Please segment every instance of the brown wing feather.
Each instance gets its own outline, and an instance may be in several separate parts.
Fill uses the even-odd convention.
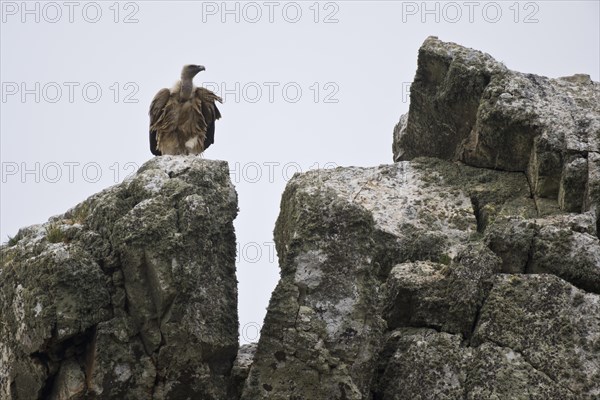
[[[210,90],[200,87],[196,89],[195,96],[201,100],[201,109],[206,125],[205,136],[203,140],[203,148],[206,149],[214,142],[215,122],[218,119],[222,117],[215,103],[217,101],[222,103],[222,99]]]
[[[171,94],[169,89],[164,88],[159,91],[152,100],[149,111],[150,121],[149,137],[150,143],[150,149],[153,155],[162,155],[158,147],[159,136],[159,131],[156,125],[161,119],[164,113],[164,109],[169,99]]]
[[[198,87],[195,92],[195,96],[201,100],[202,108],[202,112],[208,125],[221,117],[221,116],[217,108],[216,109],[215,101],[222,103],[222,99],[213,92],[207,89],[202,87]]]
[[[163,88],[156,94],[151,103],[149,112],[150,120],[150,126],[156,123],[160,117],[165,106],[171,95],[170,90],[166,88]]]

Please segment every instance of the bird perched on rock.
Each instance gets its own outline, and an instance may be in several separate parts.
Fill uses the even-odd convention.
[[[193,82],[194,76],[201,71],[205,70],[204,66],[198,65],[184,65],[181,74],[181,78],[171,90],[165,88],[159,91],[152,101],[149,112],[150,120],[150,149],[153,155],[177,155],[200,154],[214,142],[215,122],[221,115],[214,101],[222,103],[222,99],[210,90],[202,87],[194,87]]]

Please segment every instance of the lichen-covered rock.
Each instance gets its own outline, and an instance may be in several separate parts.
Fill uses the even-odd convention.
[[[257,347],[257,343],[251,343],[240,346],[238,353],[233,365],[231,372],[232,381],[231,385],[231,399],[239,399],[241,395],[243,388],[251,366],[253,362]]]
[[[180,399],[185,398],[228,399],[229,377],[238,344],[237,295],[235,272],[235,237],[232,223],[237,213],[237,200],[226,163],[191,157],[164,156],[149,161],[131,178],[92,197],[60,216],[54,217],[47,223],[22,229],[9,245],[1,247],[2,263],[0,270],[0,347],[1,355],[0,374],[1,398],[26,399],[68,399],[87,398],[110,399]]]
[[[431,156],[449,160],[460,160],[470,165],[480,167],[527,172],[535,197],[558,199],[561,209],[574,212],[585,211],[598,204],[598,185],[597,166],[588,167],[590,157],[595,161],[600,151],[600,84],[582,74],[556,79],[511,71],[487,54],[452,43],[446,43],[430,36],[419,50],[417,73],[411,87],[411,100],[409,112],[394,129],[394,161],[409,160],[421,156]]]
[[[600,270],[598,228],[600,118],[599,85],[582,75],[555,80],[512,71],[482,52],[428,38],[420,50],[417,73],[411,89],[411,106],[394,128],[394,165],[371,168],[340,168],[297,175],[287,184],[275,230],[282,277],[273,293],[254,358],[242,394],[242,399],[340,400],[345,399],[591,399],[600,396],[598,388],[598,286]]]
[[[533,240],[532,255],[531,261],[527,273],[551,273],[564,279],[585,290],[600,294],[600,240],[595,234],[595,229],[591,232],[581,232],[565,226],[555,221],[550,222],[546,220],[539,227]]]
[[[275,236],[281,267],[281,279],[272,296],[255,357],[241,399],[286,399],[293,395],[297,399],[368,399],[374,383],[374,373],[386,330],[405,327],[432,327],[454,333],[462,338],[470,335],[495,273],[500,271],[501,260],[484,245],[478,232],[504,210],[520,210],[528,215],[535,209],[523,174],[484,170],[434,159],[420,159],[410,162],[372,168],[341,168],[298,175],[290,181],[283,196],[280,215],[276,225]]]
[[[471,352],[467,348],[466,353],[471,356],[466,359],[466,380],[464,385],[467,400],[507,399],[524,400],[538,400],[557,399],[574,400],[582,398],[549,377],[542,371],[538,370],[523,357],[519,352],[507,347],[500,347],[489,342],[485,342]]]
[[[460,168],[465,191],[471,197],[483,242],[500,260],[501,275],[493,268],[482,274],[482,263],[473,265],[483,279],[477,290],[466,294],[480,316],[474,321],[475,332],[462,332],[468,347],[448,350],[449,337],[440,335],[460,333],[447,322],[461,321],[446,311],[461,304],[446,283],[451,273],[444,266],[429,262],[398,264],[389,275],[385,314],[389,329],[399,328],[387,339],[379,366],[376,393],[383,398],[524,398],[596,398],[600,396],[598,358],[600,271],[600,84],[582,74],[556,79],[511,71],[487,54],[429,37],[419,51],[418,68],[411,90],[411,106],[394,129],[394,161],[411,160],[418,162],[421,155],[462,162],[476,167],[519,172],[527,176],[527,189],[502,200],[511,191],[475,188],[476,180],[464,180],[464,167]],[[442,333],[429,332],[415,342],[420,346],[432,345],[447,356],[434,356],[431,365],[426,349],[412,349],[416,333],[403,330],[405,326],[434,328]],[[416,370],[409,371],[400,360],[410,359],[414,351],[422,351],[423,360],[413,362]],[[428,389],[412,387],[411,382],[430,381]],[[463,366],[457,368],[457,352],[462,354]],[[460,315],[467,317],[471,308],[466,307]],[[446,182],[457,184],[447,173]],[[449,375],[440,374],[440,364]]]
[[[600,208],[600,153],[592,152],[588,152],[588,169],[585,194],[584,199],[584,205],[583,210],[596,210],[597,213]],[[598,225],[597,231],[600,231],[600,222]]]
[[[522,354],[507,347],[501,347],[488,341],[476,347],[464,342],[462,337],[430,329],[401,328],[391,332],[382,351],[378,368],[378,378],[373,388],[374,399],[380,400],[429,399],[483,400],[494,399],[542,400],[553,399],[576,399],[580,398],[568,389],[552,379],[529,363]]]
[[[378,295],[377,272],[371,265],[374,243],[370,240],[374,227],[373,217],[362,207],[351,202],[352,193],[339,194],[332,188],[324,187],[328,177],[315,173],[291,181],[284,194],[281,214],[276,226],[276,244],[281,263],[282,277],[272,296],[253,364],[242,395],[242,399],[289,399],[292,395],[297,399],[362,399],[367,392],[384,323],[375,310]],[[364,169],[355,169],[347,172],[365,179]]]
[[[524,273],[531,262],[531,256],[533,243],[533,239],[537,232],[537,226],[533,220],[516,217],[508,217],[499,219],[489,226],[485,233],[486,238],[486,243],[493,252],[502,259],[502,272],[507,273]]]
[[[582,214],[558,214],[537,218],[508,217],[504,214],[494,222],[485,232],[485,240],[491,250],[502,259],[502,271],[508,273],[551,273],[585,290],[596,293],[600,293],[600,243],[597,233],[597,225],[595,212],[587,212]]]
[[[376,399],[387,400],[422,399],[464,399],[464,387],[467,376],[465,366],[466,362],[467,350],[462,344],[462,339],[460,335],[454,335],[429,329],[402,328],[392,332],[387,340],[380,367],[382,374],[378,383],[379,387],[375,389]]]
[[[420,156],[438,157],[444,159],[454,159],[463,141],[467,140],[477,123],[477,114],[482,95],[490,83],[493,75],[502,76],[509,72],[505,66],[497,62],[489,55],[451,43],[445,43],[434,37],[428,37],[419,50],[417,71],[410,90],[410,106],[405,122],[397,126],[398,132],[393,136],[397,139],[394,144],[394,161],[410,160]]]
[[[498,275],[483,307],[472,341],[476,345],[488,342],[511,349],[521,354],[526,361],[553,381],[582,399],[591,399],[600,397],[600,370],[598,366],[600,359],[600,299],[598,295],[585,292],[552,275],[538,274],[534,275]]]
[[[489,250],[483,246],[470,245],[460,252],[452,266],[424,261],[399,264],[392,269],[387,282],[387,298],[385,302],[384,316],[387,322],[388,329],[395,329],[399,327],[428,327],[451,333],[459,333],[466,337],[470,335],[478,311],[487,295],[494,274],[500,271],[500,260]]]

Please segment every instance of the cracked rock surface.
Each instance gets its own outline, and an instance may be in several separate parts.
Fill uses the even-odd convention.
[[[428,156],[451,160],[459,160],[473,166],[505,170],[526,172],[535,198],[556,200],[562,210],[576,212],[586,211],[600,200],[598,182],[600,150],[600,83],[592,81],[589,75],[581,74],[555,79],[510,70],[487,54],[452,43],[443,42],[434,37],[429,37],[419,50],[417,73],[411,86],[409,112],[402,116],[394,131],[393,153],[394,161],[409,160],[419,156]]]
[[[511,71],[486,54],[429,37],[420,49],[417,73],[411,89],[411,105],[394,130],[394,164],[370,168],[339,168],[296,175],[286,187],[274,233],[282,276],[273,294],[241,399],[347,400],[454,399],[593,399],[600,398],[600,245],[598,236],[600,112],[599,85],[584,75],[553,79]]]
[[[1,325],[0,330],[0,398],[5,399],[199,399],[227,399],[230,373],[238,348],[237,284],[235,274],[235,236],[232,223],[237,213],[237,195],[230,181],[227,163],[191,157],[157,157],[143,165],[137,173],[122,183],[97,194],[60,216],[54,217],[47,223],[22,229],[12,241],[1,249],[0,290]]]

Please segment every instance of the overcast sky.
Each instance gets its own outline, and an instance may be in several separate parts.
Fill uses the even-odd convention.
[[[177,81],[183,64],[194,63],[207,67],[194,81],[220,93],[226,102],[220,107],[223,117],[217,124],[215,144],[205,152],[205,158],[227,160],[239,197],[240,212],[235,222],[238,245],[239,310],[242,342],[255,341],[279,273],[272,235],[283,187],[294,172],[318,167],[345,166],[373,166],[391,162],[392,130],[400,115],[408,110],[408,87],[414,76],[418,48],[429,34],[486,52],[512,69],[555,77],[587,72],[598,82],[600,69],[600,2],[594,1],[486,1],[430,2],[370,1],[296,2],[104,1],[40,2],[2,1],[1,64],[2,99],[0,121],[2,178],[0,215],[2,243],[24,226],[43,222],[108,186],[118,183],[152,157],[148,147],[148,107],[156,91]]]

